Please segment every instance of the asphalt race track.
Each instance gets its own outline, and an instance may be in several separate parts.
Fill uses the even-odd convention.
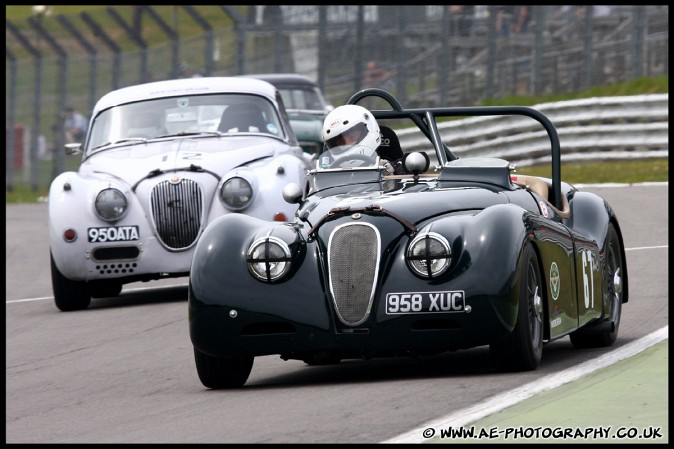
[[[490,367],[487,347],[417,359],[379,359],[367,361],[347,361],[331,366],[308,366],[300,361],[284,361],[276,356],[256,358],[249,381],[239,390],[219,391],[204,389],[197,376],[187,324],[187,279],[127,285],[119,298],[93,300],[88,310],[66,313],[56,310],[51,293],[46,204],[6,205],[6,443],[376,443],[388,441],[447,415],[459,416],[472,406],[575,367],[637,341],[668,325],[668,184],[584,187],[606,198],[617,213],[625,238],[630,286],[630,302],[624,305],[618,341],[612,348],[574,350],[568,338],[545,345],[541,369],[533,372],[499,374]],[[571,390],[566,386],[548,392],[544,400],[567,397],[583,408],[587,416],[602,416],[606,413],[591,395],[592,388]],[[549,410],[551,422],[569,423],[575,412],[538,405],[539,410]],[[624,414],[664,412],[644,409],[643,404],[615,401],[624,407]],[[489,423],[517,423],[518,416],[485,422]],[[653,373],[661,386],[668,370]],[[606,377],[619,377],[611,371],[602,371]],[[604,398],[621,392],[602,391]],[[593,423],[577,422],[581,428]]]

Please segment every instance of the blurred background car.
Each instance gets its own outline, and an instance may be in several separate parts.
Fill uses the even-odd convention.
[[[318,85],[307,76],[289,73],[269,74],[251,74],[243,76],[264,80],[277,87],[282,96],[285,107],[290,119],[290,123],[304,151],[312,155],[316,155],[321,151],[323,144],[321,134],[324,117],[334,108],[325,98]]]

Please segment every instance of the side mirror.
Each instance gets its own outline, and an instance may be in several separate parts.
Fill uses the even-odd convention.
[[[430,160],[427,154],[423,152],[413,152],[405,155],[404,160],[404,164],[407,171],[415,175],[415,176],[428,170],[430,164]]]
[[[289,183],[283,188],[282,195],[285,201],[291,204],[299,204],[302,200],[303,196],[303,192],[299,185],[295,183]]]
[[[82,150],[81,149],[81,143],[67,143],[69,144],[65,144],[65,154],[68,155],[74,155],[81,154]]]

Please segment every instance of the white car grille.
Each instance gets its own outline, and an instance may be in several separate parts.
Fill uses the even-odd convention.
[[[164,181],[156,185],[151,191],[151,211],[158,237],[168,247],[174,249],[185,249],[194,244],[200,232],[203,207],[203,195],[200,186],[194,181],[187,179],[182,179],[176,183]]]

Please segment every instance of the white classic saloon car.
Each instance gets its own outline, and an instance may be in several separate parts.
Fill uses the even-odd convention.
[[[188,276],[195,244],[206,226],[218,217],[233,213],[241,213],[271,221],[291,221],[298,206],[285,202],[281,193],[287,183],[297,183],[308,191],[307,171],[310,167],[310,157],[303,152],[292,130],[279,93],[275,87],[261,80],[232,77],[206,77],[162,81],[122,88],[104,95],[94,107],[87,137],[84,144],[67,144],[72,153],[82,153],[82,162],[77,172],[64,172],[53,180],[48,196],[50,253],[53,292],[56,306],[63,311],[81,310],[89,306],[92,298],[118,296],[125,283]]]

